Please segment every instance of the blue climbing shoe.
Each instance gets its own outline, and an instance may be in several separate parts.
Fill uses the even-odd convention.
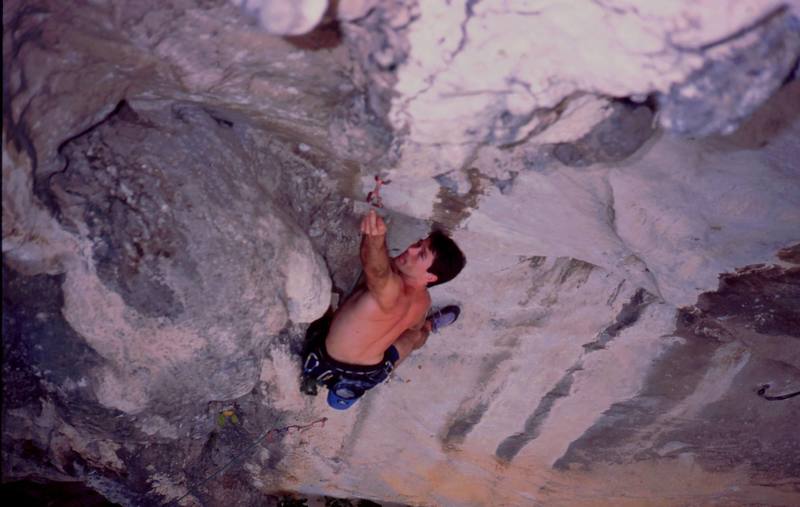
[[[428,318],[431,323],[431,331],[434,333],[438,333],[441,329],[454,323],[460,314],[460,308],[455,305],[449,305],[440,309],[433,311]]]

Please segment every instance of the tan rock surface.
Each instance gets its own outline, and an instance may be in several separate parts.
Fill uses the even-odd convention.
[[[3,245],[3,477],[80,482],[122,505],[278,505],[281,493],[373,499],[384,505],[502,506],[798,505],[798,397],[778,399],[800,387],[800,269],[797,262],[800,239],[800,88],[796,79],[800,42],[797,1],[419,2],[259,2],[201,1],[88,3],[76,6],[43,0],[4,4]],[[301,395],[298,379],[305,327],[348,291],[358,274],[357,206],[378,173],[392,180],[382,191],[394,253],[437,224],[451,231],[468,256],[467,268],[457,280],[432,290],[434,304],[460,303],[463,314],[348,412],[331,411],[324,398]]]

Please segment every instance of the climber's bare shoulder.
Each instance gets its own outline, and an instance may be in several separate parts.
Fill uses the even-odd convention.
[[[365,286],[360,286],[343,304],[335,314],[326,342],[327,351],[335,359],[345,363],[367,365],[379,363],[382,359],[385,351],[403,332],[417,324],[424,316],[430,306],[430,297],[427,290],[419,291],[402,290],[393,305],[387,309],[381,307],[376,298]]]

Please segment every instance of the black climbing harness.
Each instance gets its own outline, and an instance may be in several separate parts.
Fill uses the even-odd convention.
[[[324,385],[343,398],[352,399],[358,398],[368,390],[385,381],[391,376],[398,358],[395,352],[387,351],[382,363],[367,367],[339,363],[326,354],[324,344],[308,354],[303,366],[303,376],[302,391],[310,395],[316,395],[316,386]]]

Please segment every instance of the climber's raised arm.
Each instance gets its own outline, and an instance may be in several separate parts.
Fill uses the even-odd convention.
[[[368,214],[362,219],[361,226],[362,238],[360,252],[360,256],[366,278],[367,288],[382,310],[387,311],[391,310],[396,303],[401,293],[402,287],[402,281],[399,275],[393,270],[386,243],[386,236],[387,228],[385,222],[374,210],[370,210]]]

